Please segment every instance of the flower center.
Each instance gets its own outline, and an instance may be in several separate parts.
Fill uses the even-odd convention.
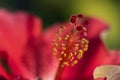
[[[89,42],[86,37],[87,35],[87,25],[89,24],[88,20],[84,20],[82,15],[78,14],[80,15],[75,15],[70,18],[70,22],[69,24],[71,25],[67,26],[61,26],[56,33],[54,38],[53,41],[53,51],[55,56],[57,57],[61,64],[60,63],[61,67],[67,66],[71,65],[69,66],[73,66],[78,63],[78,59],[79,61],[82,57],[84,52],[88,50],[88,44]]]

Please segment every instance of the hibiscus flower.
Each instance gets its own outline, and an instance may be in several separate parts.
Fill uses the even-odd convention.
[[[20,12],[9,12],[5,10],[0,10],[0,63],[5,63],[3,64],[0,64],[0,79],[7,80],[33,80],[37,79],[50,80],[88,80],[93,79],[92,74],[95,67],[104,64],[118,64],[120,63],[117,54],[110,54],[108,50],[106,48],[104,44],[101,40],[100,35],[102,31],[108,29],[108,25],[101,21],[97,19],[93,18],[89,18],[89,22],[90,22],[89,26],[87,27],[87,31],[88,35],[87,38],[89,41],[89,47],[88,51],[84,53],[83,57],[79,60],[77,64],[73,66],[66,66],[62,69],[58,66],[62,64],[59,63],[53,55],[52,46],[52,41],[54,37],[55,33],[61,25],[61,24],[54,25],[49,28],[43,32],[42,29],[42,24],[41,20],[37,17],[26,13]],[[67,23],[63,26],[65,26],[68,28],[70,27],[69,23]],[[3,67],[3,65],[5,64],[7,66],[10,66],[8,67]],[[63,71],[61,72],[59,74],[59,71]],[[71,21],[74,22],[74,21],[75,20]]]
[[[55,77],[59,80],[93,80],[92,74],[95,68],[95,67],[105,64],[110,64],[119,65],[120,63],[119,57],[120,55],[118,51],[114,51],[110,52],[112,51],[109,52],[101,38],[101,34],[104,30],[108,30],[109,28],[109,26],[105,23],[104,22],[99,20],[100,19],[93,18],[89,18],[89,23],[90,21],[89,27],[88,25],[87,30],[88,35],[87,37],[89,41],[89,48],[87,52],[85,52],[83,56],[79,62],[74,66],[65,66],[63,69],[59,68],[58,68],[56,76],[58,77]],[[54,28],[49,29],[45,32],[47,32],[46,34],[50,36],[52,36],[54,32],[56,32],[56,27],[57,27],[61,26],[57,24],[52,26]],[[105,80],[106,78],[104,77],[102,78],[98,78],[98,80]],[[65,26],[69,28],[70,27],[72,26],[70,25],[68,25],[69,23],[65,25]],[[52,31],[53,33],[51,33]],[[54,37],[50,37],[52,38]],[[74,20],[73,21],[74,23]]]
[[[78,79],[85,80],[91,80],[92,78],[92,74],[95,67],[103,64],[110,64],[110,60],[108,52],[104,44],[101,40],[100,38],[100,34],[103,30],[108,29],[108,25],[96,19],[92,19],[91,21],[89,18],[90,22],[90,23],[88,27],[88,33],[87,31],[88,35],[89,43],[89,48],[87,52],[86,51],[83,57],[78,63],[78,64],[73,67],[75,68],[68,66],[70,67],[65,67],[65,68],[61,77],[62,79],[62,77],[68,79],[75,80],[73,79],[80,80]]]

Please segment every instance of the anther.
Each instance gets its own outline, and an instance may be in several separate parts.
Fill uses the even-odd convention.
[[[89,23],[88,19],[87,21],[86,19],[83,23],[83,25],[88,25]]]
[[[77,52],[75,50],[74,55],[77,55]]]
[[[64,50],[63,52],[62,50],[61,55],[64,54]]]
[[[58,47],[58,44],[57,43],[53,43],[53,47],[54,46]]]
[[[64,53],[64,57],[66,57],[66,53]]]
[[[78,50],[80,48],[76,47],[75,46],[74,50]]]
[[[66,29],[66,27],[65,26],[61,26],[62,29]]]
[[[76,30],[81,31],[82,29],[82,27],[81,26],[77,26]]]
[[[64,61],[66,62],[63,62],[63,65],[67,65],[68,66],[69,65],[68,62]]]
[[[86,31],[87,31],[87,29],[84,25],[83,30]]]
[[[58,37],[58,40],[61,41],[63,39],[60,37]]]
[[[74,56],[73,55],[72,51],[70,54],[70,57]]]
[[[65,36],[69,38],[70,37],[68,34]]]
[[[83,15],[82,14],[78,14],[77,17],[79,18],[83,18]]]
[[[67,46],[63,43],[60,45],[65,46]]]
[[[60,61],[63,59],[60,57],[59,60]]]
[[[75,60],[74,59],[73,55],[72,58],[69,60],[71,61]]]
[[[70,19],[71,24],[72,23],[75,23],[76,21],[76,17],[74,16],[73,15]]]
[[[80,46],[78,45],[80,44],[75,44],[76,47]]]
[[[57,49],[55,48],[52,49],[54,50],[52,51],[57,52]]]
[[[72,62],[74,63],[72,64],[77,64],[78,62],[78,60],[76,60]]]
[[[66,47],[62,47],[63,50],[66,50]]]
[[[78,18],[74,15],[70,17],[74,18]]]

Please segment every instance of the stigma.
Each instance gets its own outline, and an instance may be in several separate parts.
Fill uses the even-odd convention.
[[[61,26],[56,33],[53,40],[53,52],[55,57],[57,57],[57,58],[60,62],[61,67],[68,66],[72,66],[76,65],[81,58],[82,58],[84,53],[88,50],[89,42],[87,38],[87,26],[89,25],[89,21],[87,19],[86,21],[84,17],[83,19],[83,15],[79,14],[78,15],[74,15],[70,17],[69,21],[68,25],[69,23],[69,26]]]

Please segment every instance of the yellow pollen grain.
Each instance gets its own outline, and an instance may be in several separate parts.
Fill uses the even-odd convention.
[[[78,50],[80,48],[76,47],[75,46],[74,50]]]
[[[82,49],[85,51],[87,51],[89,49],[86,47]]]
[[[78,53],[78,55],[82,56],[84,54],[82,53]]]
[[[66,29],[66,27],[65,26],[61,26],[62,29]]]
[[[82,44],[86,44],[87,41],[84,37],[81,42]]]
[[[65,35],[65,40],[67,40],[70,36],[69,35]]]
[[[62,50],[61,55],[64,54],[64,50],[63,52]]]
[[[58,44],[57,43],[53,43],[53,47],[54,46],[58,47]]]
[[[62,57],[60,57],[59,60],[60,62],[62,59]]]
[[[58,37],[58,40],[61,41],[63,39],[60,37]]]
[[[83,57],[83,54],[79,53],[78,52],[77,58],[80,59]]]
[[[66,57],[66,53],[64,53],[64,57]]]
[[[59,28],[58,32],[59,31],[60,34],[63,30],[63,28]]]
[[[73,55],[72,58],[69,60],[71,61],[75,60],[74,59]]]
[[[79,55],[76,56],[78,57],[76,58],[81,59],[81,56]]]
[[[68,57],[69,60],[73,55],[71,51]]]
[[[83,54],[79,53],[78,52],[77,58],[80,59],[83,57]]]
[[[83,52],[83,50],[78,50],[78,52],[82,54]]]
[[[87,45],[89,42],[87,39],[83,38],[82,37],[82,42],[86,43]]]
[[[85,41],[87,39],[83,38],[82,37],[82,41]]]
[[[62,63],[64,64],[62,65],[67,65],[68,66],[69,65],[67,61],[66,61]]]
[[[77,64],[78,62],[78,60],[74,60],[73,63],[73,64]]]
[[[63,43],[60,45],[65,46],[67,46]]]
[[[88,44],[86,42],[85,47],[88,48]]]
[[[66,37],[71,37],[68,35],[66,35]]]
[[[66,40],[69,38],[67,37],[63,38]]]
[[[80,46],[78,45],[80,44],[75,44],[76,47]]]
[[[75,50],[74,55],[77,55],[77,52]]]
[[[57,49],[55,48],[52,49],[54,50],[52,51],[57,52]]]
[[[62,47],[62,50],[66,50],[66,47]]]
[[[85,44],[85,41],[81,41],[82,44]]]
[[[71,51],[70,56],[71,58],[73,55]]]

